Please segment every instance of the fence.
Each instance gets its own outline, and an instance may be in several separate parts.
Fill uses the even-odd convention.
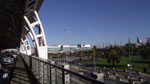
[[[90,77],[85,76],[77,73],[70,70],[69,69],[69,65],[64,63],[60,64],[54,62],[56,61],[52,61],[44,60],[40,58],[33,56],[22,55],[22,57],[27,65],[27,66],[33,73],[38,80],[41,84],[106,84]]]

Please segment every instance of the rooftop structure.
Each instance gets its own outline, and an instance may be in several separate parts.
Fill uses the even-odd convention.
[[[4,49],[20,47],[21,37],[25,36],[26,30],[23,28],[25,23],[23,19],[24,14],[28,13],[33,9],[38,11],[39,10],[41,5],[43,1],[44,0],[1,0],[0,3],[0,18],[1,16],[0,25],[0,30],[1,28],[0,33],[0,50]],[[28,16],[30,17],[31,15],[29,14]],[[30,2],[32,1],[32,3],[28,3]]]

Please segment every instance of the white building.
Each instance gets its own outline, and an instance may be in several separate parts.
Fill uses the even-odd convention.
[[[81,48],[90,48],[92,46],[89,44],[78,44],[77,46]]]
[[[86,51],[90,50],[91,48],[90,44],[79,44],[75,46],[65,45],[59,45],[49,46],[48,49],[48,53],[56,53],[54,54],[59,53],[73,53],[79,51],[79,50]]]

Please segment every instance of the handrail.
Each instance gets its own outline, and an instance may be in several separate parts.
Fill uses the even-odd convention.
[[[106,83],[101,82],[93,78],[92,78],[79,74],[70,70],[68,70],[63,68],[52,64],[49,65],[51,65],[55,67],[62,70],[74,75],[82,78],[84,79],[87,80],[93,83],[93,84],[105,84]],[[48,63],[49,64],[49,63]]]
[[[36,60],[44,63],[45,64],[55,67],[57,69],[59,69],[63,71],[64,72],[66,72],[73,75],[78,77],[82,79],[86,79],[84,80],[91,82],[91,84],[106,84],[102,82],[90,77],[85,76],[70,70],[64,68],[50,63],[50,61],[43,60],[37,57],[34,57],[32,56],[30,57]]]

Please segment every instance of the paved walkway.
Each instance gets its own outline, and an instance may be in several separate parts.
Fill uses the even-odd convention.
[[[21,57],[20,55],[17,60],[16,65],[14,70],[12,79],[10,83],[11,84],[32,84],[29,79],[29,77],[26,70],[25,66]]]

